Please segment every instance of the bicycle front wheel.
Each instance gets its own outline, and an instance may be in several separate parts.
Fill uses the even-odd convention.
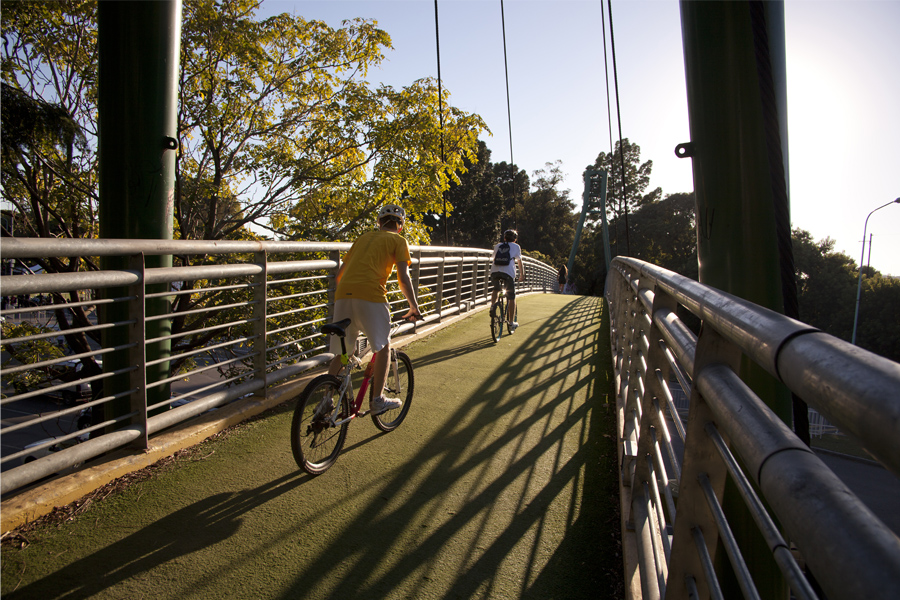
[[[339,419],[350,415],[350,405],[347,398],[339,398],[340,380],[333,376],[325,374],[317,377],[308,384],[298,398],[291,426],[291,445],[296,464],[307,472],[313,475],[321,474],[334,464],[345,442],[349,422],[337,427],[332,426],[331,419],[334,410],[339,410]]]
[[[376,415],[372,415],[373,422],[381,431],[388,432],[392,431],[398,427],[406,417],[412,401],[414,389],[414,378],[411,360],[404,352],[396,351],[396,361],[392,360],[389,368],[384,391],[386,396],[399,398],[403,403],[400,408],[392,410]],[[370,391],[370,401],[375,398],[373,387]]]
[[[504,314],[503,307],[503,301],[501,297],[496,304],[491,309],[491,314],[490,318],[491,322],[491,336],[494,342],[498,342],[502,334]]]

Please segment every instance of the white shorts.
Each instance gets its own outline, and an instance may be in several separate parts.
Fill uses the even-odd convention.
[[[390,313],[388,304],[366,301],[367,300],[345,298],[336,300],[334,307],[333,323],[349,317],[351,322],[346,331],[345,342],[348,354],[352,354],[355,348],[356,340],[360,331],[365,335],[373,352],[379,351],[388,345],[390,336]],[[341,353],[340,338],[331,335],[330,349],[333,354],[337,355]]]

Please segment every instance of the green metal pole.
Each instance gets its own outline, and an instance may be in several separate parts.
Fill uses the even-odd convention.
[[[700,281],[773,310],[784,311],[773,190],[779,176],[785,178],[779,183],[786,187],[786,91],[784,83],[784,29],[782,2],[700,2],[684,0],[680,1],[691,137],[690,152],[693,162]],[[788,598],[788,588],[732,485],[726,487],[725,508],[730,520],[738,525],[736,532],[763,598]],[[766,33],[772,69],[774,104],[778,113],[784,171],[779,174],[767,143],[767,128],[774,125],[765,120],[758,59],[754,43],[762,41],[759,34]],[[790,393],[763,370],[745,360],[739,375],[789,426],[793,423]],[[725,576],[726,598],[741,594],[734,579]],[[751,10],[764,11],[765,32],[759,32],[759,19],[752,21]],[[716,559],[720,567],[727,561]]]
[[[177,125],[177,109],[182,5],[181,0],[150,1],[143,0],[127,2],[100,1],[98,8],[100,207],[100,238],[172,239]],[[172,326],[168,319],[146,322],[146,339],[166,336]],[[169,357],[171,342],[163,341],[146,346],[146,361]],[[105,372],[134,363],[134,356],[126,357],[126,353],[111,353],[104,362]],[[169,313],[169,299],[159,298],[146,301],[146,317]],[[120,327],[105,333],[104,347],[119,345],[129,340],[128,333]],[[147,384],[168,376],[169,363],[164,361],[146,369]],[[123,305],[113,305],[102,314],[107,323],[127,319],[129,310]],[[153,388],[146,398],[149,405],[169,398],[168,385]],[[145,267],[172,266],[172,256],[147,256]],[[113,257],[102,261],[104,268],[127,268],[128,258]],[[129,384],[121,380],[111,383],[105,394]],[[129,409],[127,399],[115,409],[116,414]],[[146,289],[146,293],[167,291],[166,285]],[[122,295],[125,290],[110,290],[108,296]]]

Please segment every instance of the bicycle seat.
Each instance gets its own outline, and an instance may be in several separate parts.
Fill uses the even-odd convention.
[[[345,337],[345,331],[352,321],[349,317],[340,321],[322,326],[320,330],[322,334],[330,334],[337,335],[340,337]]]

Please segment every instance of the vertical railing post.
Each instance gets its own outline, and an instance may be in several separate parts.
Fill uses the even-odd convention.
[[[475,261],[472,268],[472,281],[470,295],[473,307],[475,305],[477,298],[478,277],[479,265],[479,260],[477,254],[475,257]]]
[[[128,257],[129,269],[139,273],[139,279],[135,284],[128,287],[129,298],[127,319],[130,323],[127,328],[127,342],[129,346],[127,353],[128,364],[136,368],[128,373],[128,385],[132,392],[129,397],[129,412],[135,413],[130,423],[139,425],[143,434],[128,445],[132,448],[146,451],[149,447],[147,422],[148,416],[146,359],[147,347],[147,339],[145,322],[146,310],[145,257],[142,253]]]
[[[710,556],[716,556],[719,540],[719,533],[715,522],[706,505],[704,494],[698,480],[701,473],[707,476],[720,503],[724,496],[727,470],[705,428],[707,424],[715,422],[713,411],[697,389],[696,383],[699,373],[709,364],[724,364],[736,371],[740,367],[741,357],[740,349],[723,339],[713,328],[701,328],[695,353],[693,379],[687,423],[682,475],[679,487],[678,502],[678,514],[674,524],[674,533],[669,571],[670,586],[682,586],[687,577],[693,576],[696,580],[702,597],[709,597],[708,587],[698,555],[694,547],[693,530],[701,529]],[[688,597],[687,592],[683,588],[674,590],[673,597]],[[729,519],[730,526],[736,525]]]
[[[455,272],[455,302],[457,309],[457,314],[461,314],[462,310],[462,286],[464,270],[464,253],[460,253],[458,265]]]
[[[414,267],[411,279],[413,287],[413,292],[417,299],[419,298],[419,284],[421,276],[422,266],[422,252],[421,248],[419,248],[413,252],[411,258],[413,259]],[[418,323],[413,321],[413,331],[416,330]]]
[[[329,277],[327,296],[328,305],[326,310],[327,312],[327,320],[330,324],[334,319],[334,310],[335,296],[337,281],[337,274],[340,268],[340,250],[334,250],[329,253],[329,259],[335,262],[336,266],[334,268],[332,273]]]
[[[437,269],[437,283],[435,292],[436,298],[436,304],[435,308],[438,318],[438,322],[442,320],[443,306],[444,285],[446,258],[446,251],[442,250],[436,254],[440,259]]]
[[[254,378],[265,382],[267,358],[267,286],[268,276],[267,271],[268,259],[268,252],[264,250],[254,253],[254,262],[261,267],[260,272],[252,278],[252,334],[254,342],[253,364]],[[264,387],[263,394],[267,396],[268,388]]]

